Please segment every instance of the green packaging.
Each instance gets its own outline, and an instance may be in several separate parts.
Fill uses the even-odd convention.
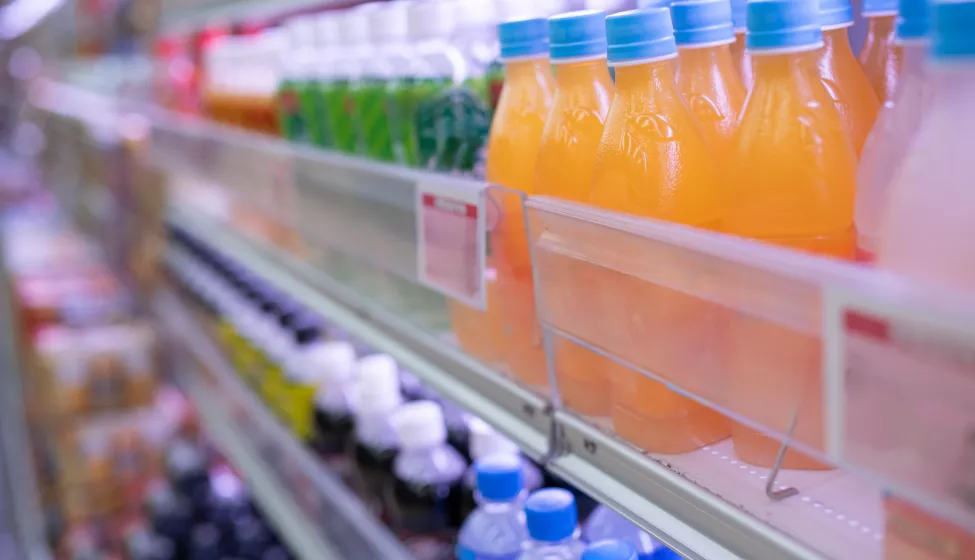
[[[299,142],[307,141],[307,128],[305,120],[302,114],[298,83],[293,80],[284,80],[281,85],[277,94],[278,120],[280,124],[280,134],[285,138]]]
[[[351,83],[347,80],[337,80],[323,85],[321,96],[324,102],[326,116],[331,127],[333,144],[336,149],[348,153],[358,153],[359,144],[355,120],[355,99],[351,91]]]

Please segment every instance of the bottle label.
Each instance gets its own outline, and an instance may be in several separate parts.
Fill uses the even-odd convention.
[[[420,82],[412,78],[406,78],[389,82],[384,96],[385,110],[391,138],[394,162],[411,167],[417,166],[418,160],[415,121],[417,102]]]
[[[416,119],[419,142],[420,166],[425,169],[480,178],[484,175],[483,152],[490,126],[490,110],[482,98],[470,87],[460,86],[447,89],[427,100],[421,101],[418,108]]]
[[[386,86],[383,81],[373,79],[361,83],[358,88],[357,99],[357,116],[359,123],[366,155],[376,160],[390,162],[394,161],[392,133],[386,109],[386,99],[387,95]]]
[[[321,94],[323,98],[327,116],[331,127],[333,141],[336,148],[347,153],[355,153],[357,149],[357,143],[356,128],[354,118],[355,100],[350,93],[350,85],[348,81],[337,81],[324,86]]]
[[[490,554],[479,554],[467,547],[460,545],[456,547],[457,560],[516,560],[519,556],[520,553],[515,553],[498,555]]]
[[[297,141],[304,141],[307,137],[307,129],[301,109],[300,97],[298,90],[298,84],[292,81],[286,81],[282,86],[278,94],[279,117],[281,125],[281,132],[286,138]]]

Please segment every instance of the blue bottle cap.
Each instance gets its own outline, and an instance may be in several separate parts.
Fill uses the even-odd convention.
[[[670,7],[674,0],[637,0],[637,9],[644,9],[666,7]]]
[[[819,6],[817,0],[752,0],[747,3],[747,25],[746,46],[748,50],[759,52],[766,51],[807,50],[822,46],[822,33],[818,10]]]
[[[864,0],[862,7],[861,14],[865,17],[879,17],[896,15],[898,10],[898,0]]]
[[[734,42],[734,29],[732,23],[732,13],[731,4],[726,0],[681,0],[671,5],[671,13],[675,39],[678,46],[725,44]]]
[[[929,32],[929,0],[899,0],[898,15],[896,22],[896,38],[902,40],[913,40],[925,38]]]
[[[670,13],[667,8],[649,8],[629,11],[613,15],[606,19],[607,38],[609,43],[608,52],[609,63],[616,65],[658,59],[673,58],[677,53]]]
[[[521,492],[523,488],[523,466],[521,458],[516,455],[504,453],[495,453],[478,460],[475,464],[477,490],[484,499],[496,502],[506,502],[515,499]]]
[[[850,0],[820,0],[819,5],[820,23],[824,30],[846,27],[852,25],[854,20],[854,14],[852,5]]]
[[[746,0],[731,0],[732,21],[736,33],[744,33],[747,28],[747,15]]]
[[[638,560],[637,552],[633,546],[621,540],[604,540],[591,544],[582,555],[580,560]]]
[[[937,60],[943,60],[975,57],[975,0],[938,0],[931,3],[931,56]]]
[[[606,55],[606,13],[601,10],[583,10],[556,15],[548,19],[548,26],[550,49],[550,56],[553,61],[582,58],[598,58]]]
[[[555,542],[571,537],[576,530],[578,521],[575,500],[571,492],[560,488],[547,488],[533,492],[525,503],[525,509],[527,526],[530,537],[535,541],[550,542]]]
[[[498,32],[500,44],[500,54],[502,59],[511,59],[544,55],[548,53],[548,32],[546,19],[541,18],[514,20],[501,23],[498,27]]]

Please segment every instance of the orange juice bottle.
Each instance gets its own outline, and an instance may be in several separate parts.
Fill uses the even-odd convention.
[[[895,42],[895,19],[897,15],[897,0],[864,0],[862,14],[868,21],[867,34],[859,55],[859,61],[881,104],[892,98],[900,68],[901,52]]]
[[[817,62],[822,58],[823,34],[817,19],[817,0],[757,0],[748,3],[748,48],[752,57],[755,80],[742,111],[732,173],[724,184],[728,202],[721,227],[727,232],[780,245],[841,258],[851,258],[854,250],[853,212],[857,157],[842,119],[818,73]],[[731,409],[779,433],[788,432],[793,415],[798,414],[794,436],[805,443],[822,446],[821,393],[821,344],[820,339],[740,312],[728,325],[730,392]],[[738,457],[753,465],[772,466],[780,446],[777,440],[736,424],[732,435]],[[824,468],[821,464],[807,456],[789,451],[783,464],[788,468]]]
[[[562,14],[548,19],[550,51],[556,82],[555,98],[545,126],[538,152],[535,176],[535,194],[549,195],[577,202],[588,202],[597,151],[614,90],[613,82],[606,62],[605,13],[596,9]],[[609,373],[612,363],[589,350],[564,340],[558,340],[555,350],[555,367],[560,395],[566,405],[585,415],[608,418],[610,410]],[[545,295],[547,304],[558,308],[559,314],[581,324],[590,322],[599,311],[590,298],[591,268],[569,259],[558,259],[549,269],[549,275],[558,281],[550,283],[554,289]]]
[[[487,362],[507,361],[501,350],[506,347],[508,356],[519,358],[535,355],[536,367],[514,369],[526,374],[522,379],[535,385],[547,385],[547,378],[542,347],[532,348],[534,317],[527,234],[520,200],[512,194],[493,192],[491,202],[500,205],[502,217],[492,235],[487,265],[489,273],[486,279],[487,308],[484,314],[456,304],[451,305],[451,325],[465,351]],[[486,178],[489,183],[529,193],[533,191],[536,157],[545,121],[552,101],[554,85],[548,58],[548,40],[546,19],[536,18],[509,21],[498,25],[502,61],[505,65],[505,79],[488,138]],[[509,318],[512,327],[506,330],[500,306],[498,276],[503,276],[502,283],[515,288],[507,290],[530,300],[522,311]]]
[[[607,17],[608,57],[616,69],[616,92],[600,142],[591,189],[591,202],[600,208],[707,228],[715,228],[720,217],[722,195],[717,164],[703,132],[675,86],[672,60],[678,54],[668,8],[648,8]],[[649,451],[670,454],[687,452],[730,435],[730,424],[722,415],[692,400],[672,392],[662,384],[634,370],[615,371],[611,381],[613,425],[618,435]],[[707,309],[704,303],[628,276],[606,274],[590,290],[615,292],[624,298],[628,328],[627,344],[653,345],[650,368],[680,385],[681,379],[680,363],[669,359],[655,360],[658,347],[661,355],[669,352],[682,325],[696,322]],[[729,10],[718,10],[721,29],[712,40],[723,43],[730,67],[727,45],[733,34]],[[715,11],[721,0],[703,0],[703,11]],[[640,354],[640,350],[632,350],[627,355]]]
[[[750,89],[752,82],[752,73],[751,62],[745,45],[746,39],[746,0],[731,0],[732,17],[735,35],[735,41],[731,45],[731,50],[733,62],[742,82],[746,89]]]
[[[880,105],[876,94],[867,77],[852,51],[847,30],[853,23],[853,11],[850,0],[820,0],[820,20],[825,48],[821,50],[818,64],[821,78],[843,119],[857,154],[861,152],[878,113]]]
[[[691,112],[699,121],[706,138],[722,166],[726,165],[734,146],[734,134],[737,128],[738,119],[746,94],[733,63],[730,47],[735,40],[732,24],[731,5],[725,0],[694,0],[673,3],[671,9],[674,32],[680,60],[677,87]]]

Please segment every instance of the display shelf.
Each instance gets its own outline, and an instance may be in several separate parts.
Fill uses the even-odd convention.
[[[152,310],[169,339],[175,343],[176,355],[189,358],[175,363],[180,383],[194,403],[207,432],[231,463],[247,481],[255,499],[289,547],[301,558],[309,560],[352,558],[387,560],[412,558],[396,539],[337,478],[279,423],[240,380],[227,359],[189,309],[173,292],[164,291],[155,297]]]

